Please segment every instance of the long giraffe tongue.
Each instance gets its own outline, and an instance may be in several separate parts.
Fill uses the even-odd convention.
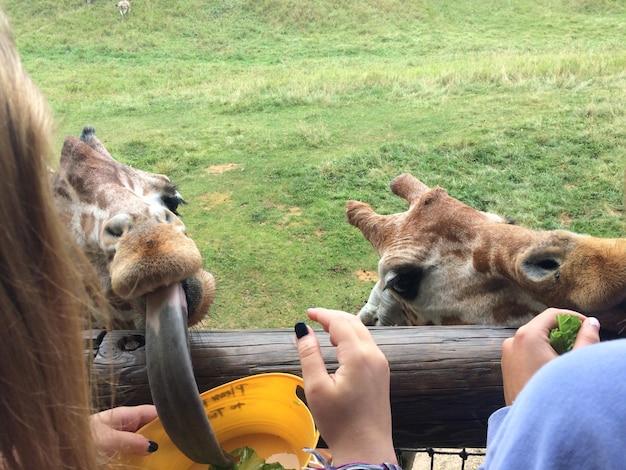
[[[183,289],[181,283],[177,283],[160,289],[147,295],[146,334],[146,359],[149,384],[153,400],[163,427],[174,444],[189,458],[195,462],[221,466],[233,466],[233,458],[222,450],[216,438],[200,398],[192,367],[187,332],[187,306]]]

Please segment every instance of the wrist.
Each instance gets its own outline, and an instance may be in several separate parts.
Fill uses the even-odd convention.
[[[360,462],[354,462],[335,467],[330,467],[331,470],[404,470],[397,463],[385,462],[378,464],[372,464]]]
[[[336,452],[335,453],[331,447],[332,458],[331,462],[334,469],[345,470],[358,470],[353,468],[347,468],[355,463],[362,464],[369,464],[380,465],[384,463],[388,464],[397,465],[398,461],[393,447],[390,451],[385,451],[382,449],[378,449],[372,450],[368,449],[361,452],[355,451],[347,453]]]
[[[397,464],[397,458],[394,452],[388,460],[381,463],[376,463],[360,462],[362,461],[345,463],[335,466],[328,462],[316,449],[306,448],[304,450],[314,455],[317,461],[318,465],[307,467],[310,469],[317,469],[322,468],[325,470],[403,470],[402,467]],[[334,464],[335,459],[331,458]]]
[[[332,456],[332,465],[339,468],[347,464],[356,462],[376,464],[386,463],[397,464],[397,457],[393,443],[391,422],[387,423],[381,419],[377,419],[378,426],[367,423],[351,427],[349,431],[336,435],[331,432],[327,438],[323,431],[322,436],[330,449]]]

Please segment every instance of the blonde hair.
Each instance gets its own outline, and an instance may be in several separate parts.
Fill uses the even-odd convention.
[[[82,337],[83,321],[91,303],[79,269],[73,261],[75,253],[57,214],[51,195],[48,166],[52,153],[52,115],[46,102],[22,65],[5,15],[0,10],[0,174],[3,182],[0,200],[0,345],[0,467],[14,469],[67,469],[86,470],[98,468],[98,458],[89,421],[90,405],[89,383]]]

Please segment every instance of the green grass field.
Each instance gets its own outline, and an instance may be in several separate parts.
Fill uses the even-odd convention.
[[[381,213],[405,211],[405,203],[387,190],[391,178],[408,171],[429,185],[445,187],[452,195],[478,209],[499,213],[535,229],[563,228],[604,237],[626,237],[623,201],[624,153],[626,149],[626,4],[620,0],[464,0],[133,0],[131,16],[122,21],[113,0],[96,0],[88,5],[81,0],[0,0],[12,21],[18,46],[28,70],[50,101],[58,122],[57,149],[66,135],[78,135],[84,125],[90,124],[115,158],[142,169],[169,174],[190,204],[182,209],[183,219],[218,282],[218,296],[206,328],[292,327],[308,306],[323,306],[355,312],[364,304],[374,281],[368,274],[376,269],[377,256],[359,232],[345,222],[344,207],[347,199],[363,199]]]

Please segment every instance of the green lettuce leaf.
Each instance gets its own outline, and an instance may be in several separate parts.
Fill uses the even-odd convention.
[[[552,330],[549,335],[550,344],[555,351],[560,355],[571,350],[572,349],[577,335],[582,323],[578,316],[569,314],[565,314],[561,315],[557,315],[558,328]]]
[[[262,458],[252,449],[249,447],[242,447],[234,450],[231,454],[235,458],[235,462],[234,466],[230,467],[211,466],[211,470],[284,470],[284,467],[279,463],[268,463]]]

